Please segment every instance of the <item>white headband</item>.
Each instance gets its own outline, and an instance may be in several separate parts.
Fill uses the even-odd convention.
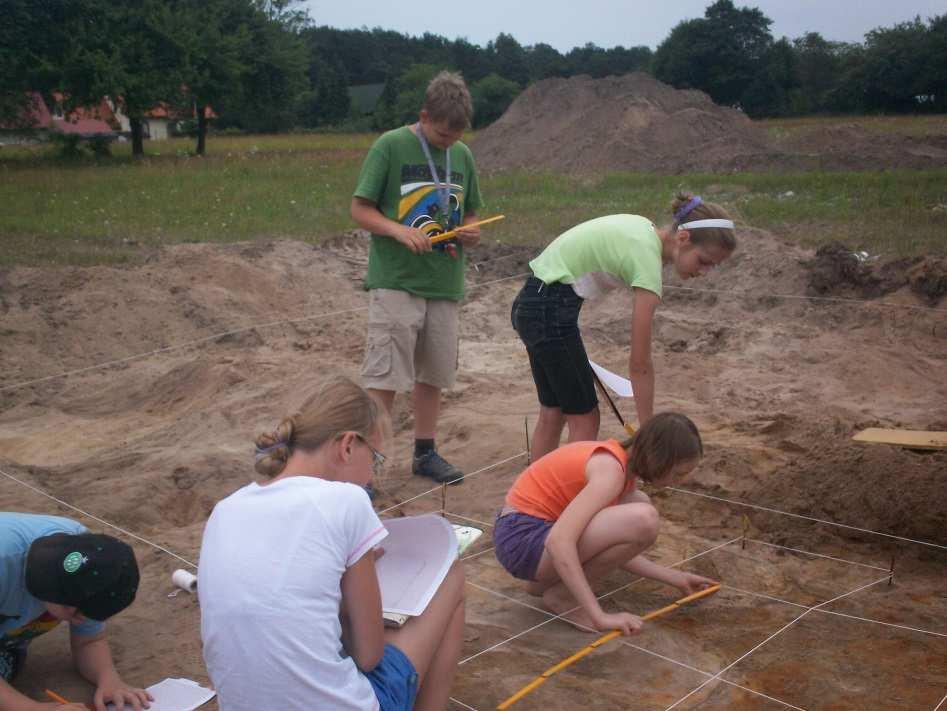
[[[729,229],[733,230],[735,226],[733,220],[723,219],[703,219],[689,222],[679,225],[679,229],[719,228]]]

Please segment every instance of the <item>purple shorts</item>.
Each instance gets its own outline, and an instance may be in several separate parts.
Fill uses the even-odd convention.
[[[493,533],[496,557],[506,570],[518,579],[534,581],[544,549],[546,538],[554,523],[533,516],[517,512],[513,512],[497,517]]]

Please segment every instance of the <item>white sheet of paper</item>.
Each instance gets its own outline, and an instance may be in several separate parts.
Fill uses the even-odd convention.
[[[593,370],[598,376],[602,383],[608,387],[619,396],[632,398],[634,397],[631,381],[608,370],[597,364],[590,359],[589,362]]]
[[[473,527],[456,524],[452,524],[458,543],[458,555],[461,555],[482,535],[483,531]]]
[[[375,562],[382,596],[382,607],[385,612],[416,616],[422,613],[445,577],[458,552],[458,542],[452,525],[440,515],[427,515],[388,519],[382,521],[390,534],[380,543],[385,554]]]
[[[203,687],[191,680],[182,678],[168,678],[147,688],[147,690],[155,699],[151,704],[149,711],[193,711],[212,699],[217,694],[214,690]],[[114,707],[111,703],[106,705],[107,711],[114,711]],[[125,708],[131,708],[126,703]]]

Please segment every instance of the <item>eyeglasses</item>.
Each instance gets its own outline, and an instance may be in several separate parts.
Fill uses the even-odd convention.
[[[371,446],[365,438],[360,434],[356,433],[356,437],[369,448],[373,456],[372,467],[372,472],[375,476],[380,475],[384,467],[386,460],[386,456]]]

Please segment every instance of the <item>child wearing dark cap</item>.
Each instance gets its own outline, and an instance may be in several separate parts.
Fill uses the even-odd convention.
[[[127,708],[137,710],[149,708],[151,697],[145,690],[131,687],[121,679],[114,665],[104,631],[104,621],[129,606],[134,600],[139,581],[139,573],[134,553],[128,545],[110,536],[89,533],[80,523],[62,517],[6,512],[0,512],[0,708],[4,711],[30,711],[48,708],[85,708],[81,705],[35,702],[15,690],[11,684],[23,666],[30,641],[54,628],[62,621],[69,622],[73,660],[80,674],[95,686],[94,709],[105,711],[105,704],[112,701],[119,710]]]

